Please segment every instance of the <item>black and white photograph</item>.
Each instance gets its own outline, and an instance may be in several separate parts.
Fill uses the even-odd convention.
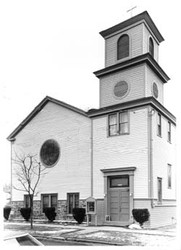
[[[181,195],[180,172],[180,91],[180,29],[181,15],[178,1],[134,0],[31,0],[9,0],[0,2],[1,64],[0,68],[1,130],[1,173],[2,193],[1,197],[2,223],[1,246],[5,248],[24,246],[114,247],[114,246],[142,248],[181,249],[180,231],[181,227],[180,199]]]

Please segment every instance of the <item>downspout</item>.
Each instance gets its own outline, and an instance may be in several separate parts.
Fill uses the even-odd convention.
[[[152,127],[152,117],[155,113],[155,110],[152,108],[148,108],[148,130],[149,146],[149,150],[148,148],[149,156],[149,196],[151,200],[151,207],[154,208],[154,204],[153,191],[153,144]]]
[[[12,151],[13,144],[16,139],[14,138],[12,138],[9,140],[11,144],[10,148],[11,146],[10,153],[10,164],[11,172],[10,170],[11,177],[10,181],[11,183],[10,198],[10,203],[12,206],[12,166],[13,168],[12,159],[13,161],[12,155],[13,149]]]
[[[90,140],[91,138],[91,143],[90,147],[92,148],[90,148],[91,154],[91,197],[93,197],[93,121],[91,118],[91,136]]]

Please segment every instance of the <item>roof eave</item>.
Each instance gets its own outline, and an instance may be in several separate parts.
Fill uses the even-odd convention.
[[[154,59],[149,53],[148,53],[135,57],[123,62],[115,64],[97,71],[93,72],[96,76],[97,77],[99,78],[106,75],[116,71],[125,69],[126,68],[130,68],[136,65],[144,63],[147,63],[154,71],[160,78],[163,82],[164,83],[166,83],[170,79],[166,73],[164,71]]]
[[[92,111],[88,111],[87,113],[90,118],[98,117],[99,116],[104,115],[121,110],[126,110],[141,107],[150,105],[154,108],[158,110],[171,121],[172,121],[172,123],[176,125],[176,117],[169,111],[159,102],[153,97],[151,95],[150,97],[146,97],[118,104],[98,109],[97,110],[95,109]]]
[[[100,35],[104,38],[108,37],[110,35],[123,29],[127,27],[143,20],[145,20],[148,25],[154,34],[157,38],[160,43],[165,40],[161,34],[153,21],[147,11],[145,11],[141,13],[116,25],[109,28],[100,32]]]
[[[46,96],[33,110],[16,128],[7,138],[7,140],[12,141],[16,140],[15,139],[15,136],[33,119],[43,108],[48,102],[51,102],[59,105],[65,108],[67,108],[82,115],[87,117],[87,113],[84,111],[66,103],[53,98],[48,96]]]

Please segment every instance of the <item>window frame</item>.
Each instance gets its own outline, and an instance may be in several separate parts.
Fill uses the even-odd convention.
[[[117,113],[113,113],[109,115],[108,118],[108,136],[110,137],[118,135],[118,117]],[[115,115],[116,117],[116,124],[111,124],[110,126],[110,117],[112,116]],[[113,126],[117,127],[116,128],[116,133],[115,134],[111,134],[110,130],[111,132],[110,128]]]
[[[44,208],[44,204],[43,199],[45,196],[48,196],[48,207],[53,207],[52,204],[51,200],[52,202],[52,196],[56,196],[56,201],[55,212],[57,210],[58,204],[58,193],[43,193],[45,194],[41,194],[41,208],[43,209],[41,209],[43,213]]]
[[[152,37],[149,37],[149,53],[154,59],[154,43]]]
[[[167,164],[167,187],[168,189],[172,189],[172,165],[171,164]]]
[[[129,116],[127,111],[123,112],[119,112],[119,135],[122,135],[129,134],[129,120]],[[122,114],[125,114],[123,113],[127,114],[127,121],[125,122],[120,122],[120,118]],[[121,132],[121,128],[120,130],[121,124],[127,124],[127,130],[128,132]]]
[[[162,178],[161,177],[157,177],[157,200],[158,204],[162,204],[163,194],[163,185]]]
[[[80,199],[80,194],[77,192],[73,193],[67,193],[67,213],[68,215],[72,215],[72,212],[73,208],[77,207],[75,208],[79,207]],[[73,206],[74,207],[70,208],[70,203],[69,199],[72,194],[73,198]],[[78,194],[78,206],[76,206],[76,197]]]
[[[123,34],[118,38],[117,43],[117,59],[118,61],[124,59],[124,58],[128,58],[130,55],[130,38],[128,34]],[[120,54],[121,54],[120,48],[123,47],[125,51],[125,46],[126,48],[126,55],[121,56]],[[121,40],[124,39],[125,36],[128,40],[126,41],[126,45],[123,46],[123,44],[121,44]]]
[[[29,194],[24,194],[24,207],[26,208],[30,208],[31,203],[30,199]],[[32,195],[31,196],[32,198]]]
[[[129,112],[127,111],[119,111],[121,112],[112,113],[108,115],[107,122],[107,128],[108,132],[107,133],[108,137],[111,137],[123,135],[128,135],[130,132],[130,121]],[[110,118],[112,115],[116,115],[116,120],[117,122],[116,126],[117,130],[116,128],[117,132],[113,135],[111,135],[110,130],[110,126],[111,126],[109,122],[110,122]],[[120,123],[120,118],[122,113],[123,115],[123,113],[127,114],[127,121],[125,122]],[[127,131],[129,132],[123,132],[122,134],[120,127],[121,127],[120,125],[123,124],[127,124]]]
[[[171,143],[171,122],[169,121],[168,120],[167,127],[168,125],[167,130],[167,141]]]
[[[160,113],[158,113],[157,116],[157,135],[160,137],[162,137],[162,117]]]
[[[110,188],[122,188],[129,187],[130,184],[129,175],[122,175],[118,176],[111,176],[110,179],[109,184],[110,182]],[[126,185],[116,186],[112,184],[112,180],[116,179],[120,179],[121,178],[127,178],[128,182],[128,184]]]

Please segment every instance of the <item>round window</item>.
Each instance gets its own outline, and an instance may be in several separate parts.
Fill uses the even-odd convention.
[[[153,86],[153,94],[155,98],[158,98],[158,87],[156,83],[154,81]]]
[[[120,98],[125,96],[128,92],[128,86],[127,82],[123,81],[121,81],[117,83],[114,87],[114,94],[115,96]]]
[[[51,139],[50,139],[46,141],[45,141],[42,146],[40,152],[40,157],[43,164],[44,165],[47,167],[53,167],[58,160],[60,153],[60,149],[58,144],[55,140]]]

